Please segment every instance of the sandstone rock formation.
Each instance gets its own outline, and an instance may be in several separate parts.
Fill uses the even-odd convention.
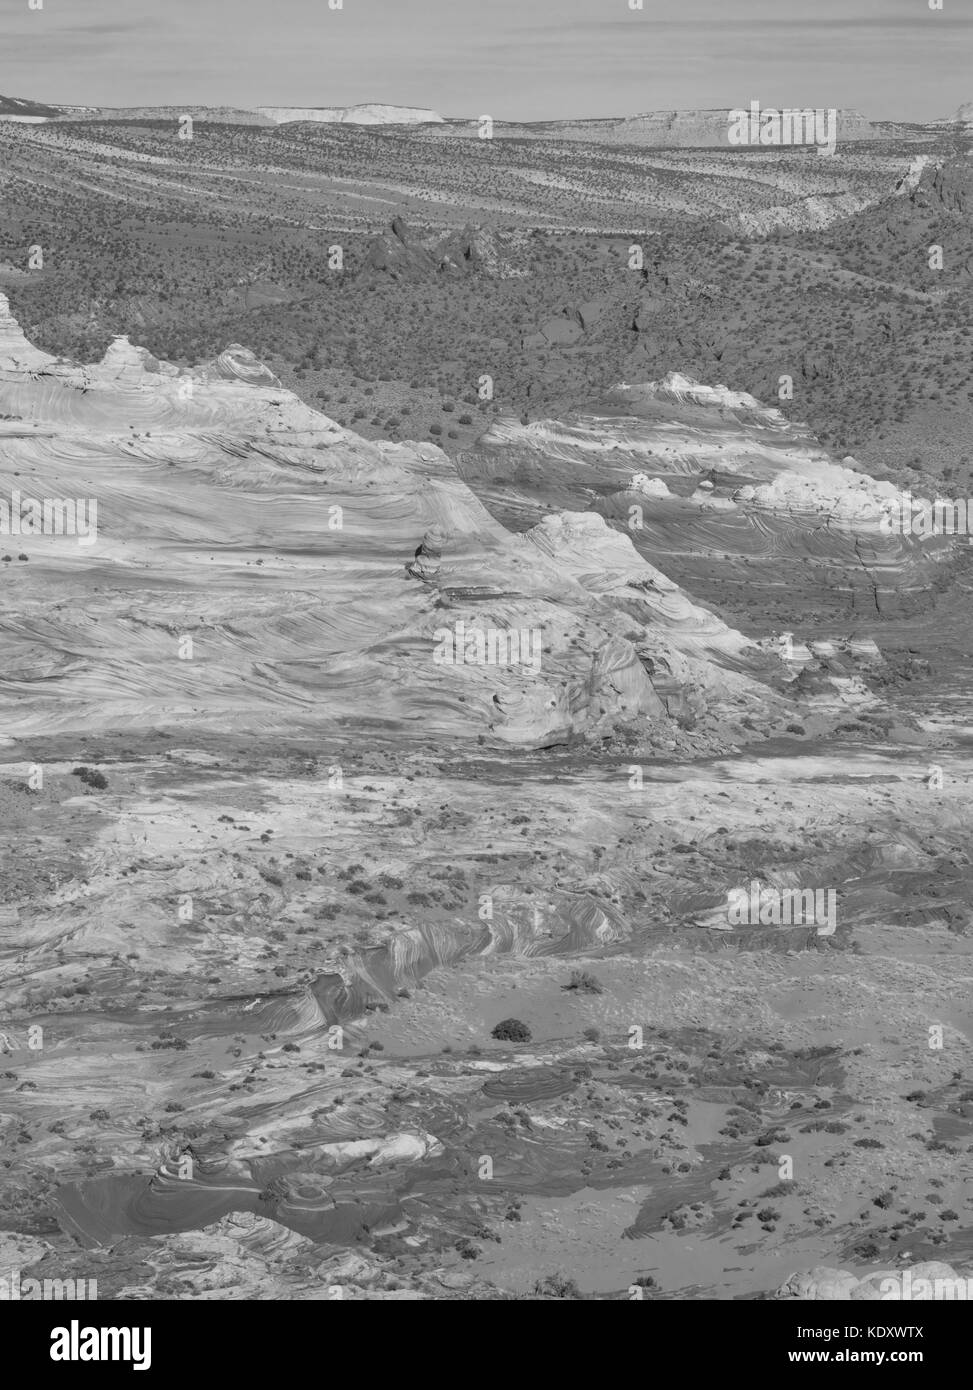
[[[367,270],[387,272],[394,278],[416,279],[429,277],[440,273],[461,274],[476,272],[498,279],[521,278],[530,273],[511,264],[496,233],[489,229],[468,224],[459,231],[437,236],[420,236],[400,217],[395,217],[386,231],[373,238],[366,253],[365,262]]]
[[[591,143],[683,148],[731,147],[728,135],[731,125],[729,108],[648,111],[631,116],[527,123],[501,122],[495,129],[496,133],[515,138],[579,140]],[[837,111],[837,136],[839,143],[888,137],[894,128],[869,122],[860,112],[845,109]]]
[[[933,124],[942,125],[954,125],[964,127],[968,129],[973,128],[973,102],[967,102],[961,104],[952,116],[944,118]]]
[[[326,107],[320,108],[265,106],[256,108],[257,112],[277,124],[299,121],[369,125],[408,125],[442,123],[444,119],[439,113],[430,109],[398,106],[379,103],[364,103],[349,107]]]
[[[780,704],[755,676],[722,669],[728,653],[737,661],[749,645],[638,555],[629,540],[592,512],[549,516],[524,536],[511,535],[488,514],[442,452],[430,444],[368,443],[301,403],[245,348],[233,344],[211,364],[184,372],[118,337],[100,363],[78,367],[32,349],[0,298],[0,441],[6,492],[96,504],[97,526],[82,539],[23,526],[16,542],[31,563],[5,574],[0,628],[16,693],[4,729],[21,737],[39,729],[191,723],[197,728],[335,728],[367,711],[407,735],[413,724],[530,747],[604,734],[632,722],[646,734],[666,729],[684,688],[709,691],[714,717]],[[458,645],[439,661],[445,631]],[[133,586],[141,594],[137,613],[128,598]]]

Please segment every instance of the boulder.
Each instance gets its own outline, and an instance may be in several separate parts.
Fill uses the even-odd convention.
[[[586,331],[599,322],[604,315],[607,307],[607,296],[599,296],[584,301],[578,305],[576,312],[582,327]]]
[[[584,331],[581,325],[576,319],[564,314],[548,320],[541,325],[541,333],[548,344],[562,346],[575,344],[581,337]]]

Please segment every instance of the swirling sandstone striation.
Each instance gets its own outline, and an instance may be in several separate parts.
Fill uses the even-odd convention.
[[[402,736],[487,737],[525,747],[608,733],[621,724],[663,725],[669,717],[645,658],[652,650],[672,680],[737,689],[761,706],[767,691],[713,664],[748,644],[695,604],[592,512],[547,516],[526,538],[512,535],[490,515],[441,451],[430,444],[369,443],[302,403],[241,345],[233,344],[210,365],[183,372],[118,336],[99,363],[81,367],[33,350],[0,298],[0,456],[3,495],[68,500],[89,521],[86,535],[40,533],[28,522],[7,544],[26,559],[4,566],[0,621],[6,658],[3,686],[8,734],[19,737],[53,729],[192,726],[261,731],[339,728],[361,719]]]

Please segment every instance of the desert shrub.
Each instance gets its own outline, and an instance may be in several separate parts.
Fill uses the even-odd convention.
[[[787,1142],[789,1137],[786,1132],[776,1128],[759,1134],[754,1141],[757,1146],[765,1147],[774,1144]]]
[[[535,1296],[563,1299],[579,1299],[583,1296],[575,1281],[558,1274],[545,1276],[543,1280],[536,1281],[533,1288],[533,1292]]]
[[[515,1018],[508,1018],[498,1023],[493,1029],[491,1035],[495,1039],[504,1041],[523,1042],[529,1042],[532,1036],[531,1031],[527,1025]]]
[[[592,994],[599,994],[603,992],[603,987],[597,977],[585,970],[573,970],[568,984],[562,986],[562,990],[575,991]]]
[[[84,784],[94,789],[101,790],[108,788],[108,782],[104,775],[96,769],[85,766],[80,766],[73,769],[71,775],[78,777]]]

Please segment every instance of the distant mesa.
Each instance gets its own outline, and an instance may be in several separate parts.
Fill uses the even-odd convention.
[[[26,99],[14,97],[8,97],[0,95],[0,119],[30,122],[42,122],[60,115],[59,109]]]
[[[633,134],[641,133],[659,138],[660,143],[678,145],[695,143],[729,145],[730,110],[711,110],[652,111],[625,118],[620,124]],[[849,140],[875,138],[878,133],[871,123],[858,111],[840,109],[837,113],[837,134],[839,139]],[[774,105],[767,102],[768,109]]]
[[[376,103],[364,103],[348,107],[305,108],[265,106],[255,108],[259,114],[278,124],[293,122],[316,122],[367,125],[413,125],[445,122],[443,116],[431,109],[406,107]]]
[[[630,116],[520,123],[495,121],[494,136],[576,140],[592,143],[621,144],[676,148],[731,147],[729,137],[731,125],[729,108],[649,111]],[[841,109],[836,112],[838,142],[884,138],[896,133],[897,128],[887,123],[877,124],[866,119],[859,111]]]
[[[274,106],[247,108],[187,104],[140,105],[127,107],[48,105],[22,98],[0,96],[0,119],[39,122],[51,120],[144,120],[175,119],[187,114],[196,119],[238,124],[267,126],[295,122],[313,122],[364,125],[407,125],[444,124],[444,117],[434,110],[379,103],[366,103],[345,107],[323,107],[319,108]]]
[[[21,98],[0,97],[0,119],[40,122],[51,120],[165,120],[191,114],[196,120],[268,127],[299,122],[361,126],[433,126],[447,136],[475,136],[479,130],[479,118],[462,117],[446,118],[434,109],[373,102],[344,106],[305,107],[268,105],[242,108],[186,104],[121,107],[48,105]],[[510,138],[574,140],[615,145],[624,144],[672,148],[729,147],[730,113],[728,108],[647,111],[627,116],[521,122],[494,119],[494,135]],[[837,111],[838,142],[887,138],[903,133],[905,127],[868,121],[858,110]],[[973,124],[973,103],[967,103],[950,120],[932,123],[940,126]],[[749,103],[741,97],[742,108]]]
[[[973,101],[961,104],[953,116],[945,118],[942,123],[947,124],[973,126]]]
[[[256,111],[229,107],[186,104],[174,105],[145,105],[126,107],[114,107],[83,105],[48,105],[24,99],[0,96],[0,120],[32,123],[90,121],[152,121],[167,120],[178,122],[182,116],[190,115],[195,120],[244,125],[271,126],[273,122]]]

